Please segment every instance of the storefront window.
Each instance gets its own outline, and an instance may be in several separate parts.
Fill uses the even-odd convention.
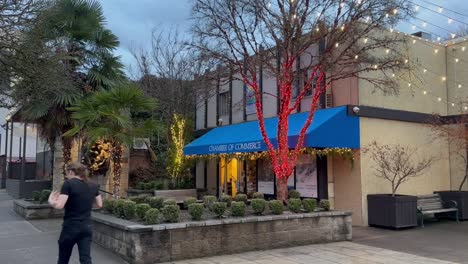
[[[317,177],[317,164],[315,156],[308,155],[304,155],[299,158],[296,168],[296,190],[300,192],[302,197],[311,197],[318,198]]]
[[[274,195],[274,173],[271,165],[271,161],[269,160],[258,160],[258,192],[260,192],[269,195]]]
[[[249,194],[256,192],[257,188],[257,164],[256,160],[247,160],[246,163],[246,173],[245,171],[246,177],[246,193]]]

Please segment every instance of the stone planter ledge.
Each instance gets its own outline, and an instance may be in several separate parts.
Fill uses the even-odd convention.
[[[262,222],[293,219],[314,218],[336,216],[351,216],[353,213],[346,211],[328,211],[324,212],[303,213],[295,214],[272,215],[264,216],[254,216],[234,218],[218,219],[199,221],[176,223],[170,223],[151,225],[144,225],[118,218],[114,216],[97,212],[92,212],[92,219],[96,222],[108,225],[118,229],[136,233],[142,232],[181,229],[189,227],[195,227],[214,226],[234,224],[258,222]]]
[[[27,220],[43,219],[58,218],[63,217],[65,211],[52,208],[49,204],[41,204],[33,203],[32,201],[19,199],[13,201],[13,208],[15,212]]]

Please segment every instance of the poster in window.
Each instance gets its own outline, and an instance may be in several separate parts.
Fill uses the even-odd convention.
[[[245,97],[246,95],[245,101],[246,99],[246,113],[247,115],[254,114],[256,113],[255,98],[255,93],[253,89],[249,86],[246,86]]]
[[[318,198],[317,177],[317,168],[316,161],[315,157],[309,156],[303,156],[296,166],[296,190],[300,192],[302,197],[313,197]]]
[[[258,165],[259,165],[258,170],[258,192],[262,192],[261,193],[273,195],[274,193],[274,173],[272,169],[271,162],[269,161],[263,160],[259,160]]]
[[[289,177],[287,182],[288,190],[294,189],[295,186],[294,185],[295,179],[294,174],[294,170],[293,172]]]

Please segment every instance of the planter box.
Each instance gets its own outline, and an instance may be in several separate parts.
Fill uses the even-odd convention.
[[[16,199],[28,198],[32,198],[32,192],[37,191],[41,191],[45,189],[50,189],[52,184],[51,180],[28,180],[24,181],[13,179],[6,179],[6,188],[9,195]]]
[[[417,226],[417,197],[415,196],[398,195],[394,197],[386,194],[367,195],[368,209],[368,222],[369,226],[383,227],[397,229]]]
[[[37,204],[29,201],[23,200],[14,200],[14,211],[21,216],[27,220],[44,219],[56,218],[60,218],[64,216],[64,211],[52,208],[49,204]]]
[[[143,195],[147,195],[152,196],[154,192],[153,190],[147,190],[131,189],[127,189],[127,197],[133,197]]]
[[[459,219],[462,220],[468,220],[468,191],[438,191],[437,193],[440,195],[442,200],[447,203],[450,203],[450,201],[454,201],[457,203],[459,212]],[[452,214],[448,214],[440,215],[444,217],[454,218],[453,213]]]
[[[197,189],[178,189],[174,190],[158,190],[154,191],[154,195],[157,196],[163,197],[167,199],[174,199],[179,202],[183,202],[186,197],[192,197],[197,198]]]
[[[99,213],[93,213],[94,242],[112,251],[133,264],[144,264],[166,262],[194,258],[198,258],[226,254],[232,254],[250,251],[322,243],[351,240],[352,236],[351,212],[330,211],[305,214],[298,214],[236,218],[169,224],[164,224],[148,226],[142,225]]]

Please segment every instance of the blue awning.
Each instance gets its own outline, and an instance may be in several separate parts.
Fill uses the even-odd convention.
[[[351,115],[348,115],[347,106],[331,108],[317,111],[312,124],[307,131],[305,140],[304,147],[319,148],[351,148],[356,149],[360,147],[359,117]],[[214,128],[201,137],[184,147],[184,155],[191,155],[216,154],[226,153],[249,152],[265,151],[267,148],[262,138],[259,126],[258,121],[251,121],[242,123]],[[308,112],[294,114],[289,116],[289,144],[291,148],[295,147],[301,129],[306,122]],[[265,127],[268,135],[275,146],[276,144],[278,117],[265,119]]]

